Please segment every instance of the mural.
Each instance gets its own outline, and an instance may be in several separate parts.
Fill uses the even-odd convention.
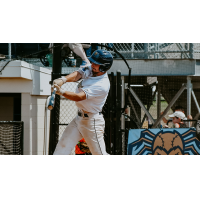
[[[128,144],[128,145],[127,149],[128,155],[199,155],[200,153],[200,142],[196,137],[196,130],[193,128],[185,128],[169,129],[165,128],[167,129],[133,129],[129,131]]]

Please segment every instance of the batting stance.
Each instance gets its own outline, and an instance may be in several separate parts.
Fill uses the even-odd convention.
[[[64,132],[60,140],[57,145],[55,150],[54,155],[69,155],[73,149],[80,139],[84,138],[89,147],[92,154],[95,155],[107,155],[104,139],[104,132],[105,122],[103,116],[101,112],[107,98],[110,87],[110,83],[108,77],[107,72],[111,67],[113,62],[113,58],[110,52],[103,50],[96,50],[89,59],[91,65],[84,67],[80,67],[79,70],[59,79],[55,79],[53,83],[57,90],[56,94],[63,96],[68,99],[75,101],[78,108],[78,114],[71,122],[67,127]],[[78,85],[75,92],[64,91],[61,87],[64,83],[69,82],[75,82],[79,80],[82,79]]]

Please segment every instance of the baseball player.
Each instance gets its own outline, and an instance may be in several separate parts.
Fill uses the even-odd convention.
[[[78,114],[71,122],[67,127],[64,132],[60,140],[57,145],[55,150],[54,155],[69,155],[72,150],[80,139],[84,138],[89,147],[90,150],[93,155],[107,155],[104,139],[104,132],[105,122],[102,113],[102,109],[106,101],[110,87],[110,83],[108,77],[107,72],[111,67],[113,62],[113,58],[110,52],[103,50],[96,50],[92,55],[92,56],[88,58],[91,64],[85,67],[80,67],[79,70],[59,79],[54,80],[53,87],[57,88],[56,94],[64,96],[66,98],[76,102],[76,106],[78,107]],[[80,79],[82,79],[78,85],[75,92],[64,91],[61,87],[64,83],[69,82],[75,82]]]

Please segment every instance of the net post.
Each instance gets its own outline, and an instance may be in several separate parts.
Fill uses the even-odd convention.
[[[116,97],[115,92],[116,88],[115,87],[114,74],[115,73],[111,72],[111,77],[110,82],[111,80],[110,95],[110,100],[111,104],[110,111],[110,126],[111,124],[110,129],[110,152],[111,154],[115,154],[115,133],[114,135],[115,131],[114,119],[115,109]]]
[[[148,54],[149,50],[149,43],[144,43],[144,59],[148,59],[149,58]]]
[[[189,45],[189,55],[190,59],[194,59],[194,45],[195,44],[191,43]]]
[[[187,79],[187,116],[190,115],[191,115],[191,102],[192,88],[193,86],[191,82],[192,78],[188,76]],[[190,126],[190,121],[189,123],[189,128]]]
[[[125,83],[124,81],[125,77],[123,76],[121,76],[121,108],[124,108],[125,104]],[[125,132],[122,132],[122,153],[124,156],[125,152],[125,147],[124,149],[125,145]],[[123,115],[121,115],[121,129],[125,130],[125,116]]]
[[[49,148],[49,155],[53,155],[53,153],[55,149],[59,139],[59,127],[60,109],[60,96],[58,95],[56,95],[54,108],[51,112],[50,119],[50,129]],[[54,43],[53,46],[53,64],[52,73],[52,77],[51,81],[56,80],[54,79],[60,78],[61,75],[62,63],[61,51],[62,45],[61,43]]]
[[[161,90],[159,82],[157,85],[158,90],[157,88],[157,99],[156,97],[157,103],[157,120],[160,116],[161,110]]]
[[[117,155],[122,155],[122,142],[121,125],[121,94],[122,96],[121,91],[121,72],[119,69],[117,72],[117,81],[116,85],[117,85],[116,106],[116,133],[115,142],[116,146],[115,153]]]
[[[24,123],[22,120],[22,129],[21,142],[21,155],[24,155]]]
[[[8,43],[8,56],[10,61],[12,57],[11,54],[12,56],[11,51],[11,43]]]

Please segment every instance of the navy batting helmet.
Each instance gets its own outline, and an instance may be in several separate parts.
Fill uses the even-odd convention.
[[[90,55],[92,56],[88,58],[91,62],[96,64],[99,65],[100,65],[99,70],[102,72],[108,71],[111,67],[113,62],[113,57],[110,52],[101,49],[99,50],[94,51],[92,55]]]

